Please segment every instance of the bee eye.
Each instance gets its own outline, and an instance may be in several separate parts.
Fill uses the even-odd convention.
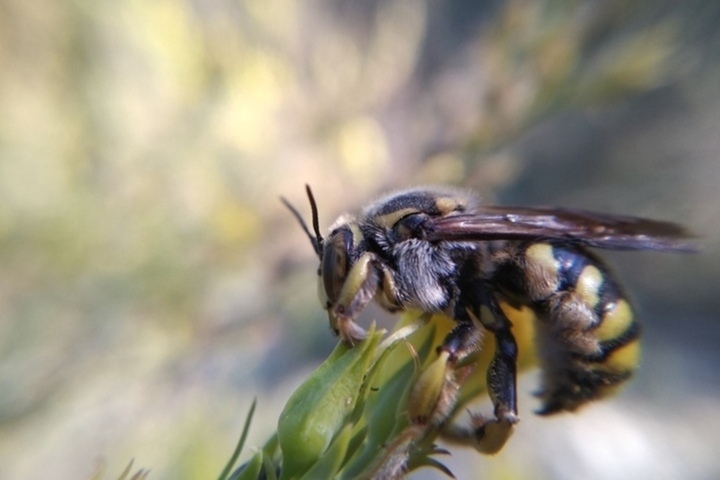
[[[331,305],[336,303],[342,289],[349,267],[348,253],[352,243],[352,232],[346,229],[342,229],[333,234],[326,240],[321,267],[321,273],[323,286],[328,300]]]
[[[421,228],[427,218],[427,215],[420,213],[413,213],[402,218],[393,226],[394,230],[397,236],[398,240],[406,240],[412,238],[417,238],[421,237]]]

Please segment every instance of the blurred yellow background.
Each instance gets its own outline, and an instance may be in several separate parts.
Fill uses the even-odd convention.
[[[645,325],[644,363],[633,384],[615,400],[550,420],[532,416],[534,379],[521,382],[522,422],[506,451],[491,459],[455,449],[447,463],[459,477],[516,479],[712,478],[720,476],[720,300],[717,293],[720,274],[720,3],[699,1],[495,1],[207,0],[29,1],[0,0],[0,479],[85,479],[104,466],[107,478],[115,478],[132,457],[154,480],[215,478],[230,455],[253,397],[260,399],[248,444],[261,445],[274,430],[277,417],[290,393],[335,345],[315,293],[315,260],[307,238],[278,199],[281,194],[309,215],[303,189],[308,182],[316,193],[323,229],[337,216],[390,189],[426,183],[452,183],[476,189],[489,203],[558,205],[653,217],[685,223],[704,237],[702,254],[690,256],[643,253],[607,255],[638,303]],[[414,478],[438,478],[439,473],[419,471]],[[383,314],[369,309],[364,322]]]

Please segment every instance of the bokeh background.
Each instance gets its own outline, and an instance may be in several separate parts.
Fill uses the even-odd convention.
[[[506,450],[491,459],[457,448],[446,462],[460,478],[517,479],[707,479],[720,477],[720,241],[720,3],[696,0],[499,1],[205,0],[28,1],[1,0],[0,5],[0,479],[86,479],[104,467],[106,478],[115,478],[130,460],[151,469],[151,480],[216,478],[232,451],[253,397],[260,400],[248,443],[259,446],[273,433],[277,417],[291,392],[335,345],[315,294],[315,260],[307,238],[277,198],[282,194],[307,213],[303,184],[313,185],[323,226],[386,190],[426,183],[450,183],[476,189],[488,203],[560,205],[674,220],[687,225],[703,237],[701,254],[614,253],[607,256],[638,303],[646,327],[643,365],[634,382],[615,399],[551,419],[535,417],[532,373],[520,383],[522,423]],[[419,471],[415,479],[439,479],[438,472]],[[363,322],[383,316],[376,308],[367,310]]]

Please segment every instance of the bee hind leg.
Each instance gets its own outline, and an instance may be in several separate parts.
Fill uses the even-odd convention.
[[[472,437],[476,449],[483,453],[494,454],[502,448],[511,435],[515,424],[519,422],[517,411],[516,379],[517,345],[511,330],[511,323],[502,311],[494,295],[488,290],[484,290],[479,309],[467,309],[467,313],[473,321],[478,322],[495,336],[495,354],[487,372],[487,389],[494,407],[494,418],[488,418],[478,415],[471,415]]]
[[[438,353],[445,352],[449,353],[449,361],[455,363],[463,359],[475,351],[480,347],[481,333],[470,321],[461,321],[456,325],[447,336],[442,344],[438,349]]]
[[[490,289],[480,289],[480,295],[473,303],[481,306],[466,309],[465,316],[448,335],[439,350],[449,352],[451,360],[458,361],[478,349],[481,329],[476,326],[476,321],[495,336],[495,354],[487,373],[487,388],[494,407],[494,415],[490,418],[471,413],[470,427],[455,425],[447,427],[443,435],[449,440],[461,442],[472,446],[482,453],[491,454],[498,452],[502,448],[513,432],[514,426],[519,420],[517,413],[516,380],[517,345],[511,330],[511,324],[500,308]]]

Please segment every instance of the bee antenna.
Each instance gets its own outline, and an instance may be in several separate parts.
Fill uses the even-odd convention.
[[[306,183],[306,192],[311,206],[312,218],[312,223],[314,231],[317,244],[317,251],[321,248],[323,244],[323,238],[319,230],[319,216],[317,207],[316,202],[312,193],[310,186]]]
[[[319,231],[319,223],[317,206],[309,185],[306,185],[306,190],[310,202],[312,213],[312,223],[315,235],[311,233],[307,225],[299,212],[288,200],[283,197],[279,197],[282,202],[291,212],[298,221],[311,242],[313,248],[318,256],[321,257],[322,252],[323,238]]]

